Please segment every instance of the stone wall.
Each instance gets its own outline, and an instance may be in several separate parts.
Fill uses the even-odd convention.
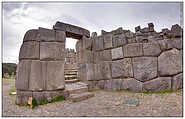
[[[21,47],[19,55],[19,62],[17,70],[16,82],[17,96],[17,104],[21,104],[22,105],[27,104],[29,96],[30,97],[32,97],[39,101],[46,99],[49,101],[55,97],[61,95],[67,96],[69,94],[68,93],[64,91],[65,86],[64,75],[64,71],[65,49],[65,41],[66,37],[65,32],[61,31],[47,29],[43,28],[38,28],[40,29],[35,29],[27,31],[24,37],[22,46]]]
[[[128,30],[124,30],[121,28],[108,32],[102,30],[102,34],[98,37],[96,33],[92,33],[91,38],[86,39],[82,42],[88,41],[83,46],[84,51],[82,60],[88,59],[79,67],[79,78],[85,82],[89,84],[90,89],[98,88],[102,88],[106,90],[118,90],[125,89],[133,91],[159,91],[172,89],[176,90],[177,89],[182,88],[183,73],[182,68],[182,28],[177,24],[172,26],[170,30],[164,29],[160,32],[155,32],[153,23],[149,23],[147,27],[141,29],[140,26],[135,28],[135,33]],[[93,58],[93,61],[89,60]]]

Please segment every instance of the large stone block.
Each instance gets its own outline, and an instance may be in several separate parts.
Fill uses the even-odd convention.
[[[60,61],[43,61],[42,64],[43,62],[43,67],[42,65],[43,70],[45,70],[43,74],[44,77],[42,77],[46,79],[46,90],[55,90],[64,89],[65,87],[64,71],[64,62]]]
[[[183,88],[183,73],[179,73],[181,74],[178,74],[174,76],[173,75],[172,82],[172,89],[175,90]]]
[[[29,81],[31,68],[31,62],[33,61],[29,60],[22,60],[19,62],[18,69],[16,83],[16,89],[19,90],[28,90],[29,85]]]
[[[155,92],[160,91],[167,90],[171,89],[171,77],[159,77],[150,81],[145,82],[143,85],[143,91],[150,91]]]
[[[46,91],[42,92],[44,93],[44,98],[50,102],[51,100],[59,96],[64,96],[66,98],[70,97],[69,96],[69,92],[66,90],[58,90],[54,91]]]
[[[122,47],[118,47],[118,48],[111,49],[111,53],[113,61],[115,59],[119,59],[123,58],[123,51]]]
[[[56,40],[57,42],[61,42],[65,43],[66,39],[66,33],[63,31],[56,30],[55,33],[56,31]]]
[[[132,44],[127,44],[127,45],[123,47],[124,57],[130,57],[143,56],[143,48],[142,43],[134,43]]]
[[[83,49],[82,52],[82,60],[81,58],[82,63],[93,63],[93,52],[91,50],[87,50]]]
[[[21,47],[19,55],[19,60],[24,59],[39,59],[39,42],[34,41],[30,41],[28,42],[24,42]]]
[[[183,31],[181,27],[177,24],[173,25],[172,24],[171,31],[173,35],[173,37],[181,37],[183,33]]]
[[[108,91],[112,91],[112,81],[114,80],[105,80],[104,83],[104,89]]]
[[[111,51],[112,50],[106,50],[102,51],[102,57],[103,55],[102,60],[105,61],[111,61],[112,60]]]
[[[52,42],[41,42],[40,45],[40,60],[47,60],[45,61],[50,60],[59,60],[64,61],[65,57],[65,45],[64,43]]]
[[[124,77],[133,77],[133,73],[132,64],[131,58],[125,58],[122,60],[118,60],[111,63],[112,65],[111,64],[112,70],[112,76],[113,78]]]
[[[36,90],[38,91],[45,90],[45,80],[42,75],[43,75],[42,65],[40,61],[38,60],[33,60],[31,63],[31,69],[29,75],[29,90],[36,91]]]
[[[118,91],[121,90],[121,86],[123,81],[120,79],[112,79],[111,83],[111,87],[108,88],[109,90],[110,88],[114,91]],[[105,87],[106,87],[106,86],[105,85]]]
[[[182,43],[183,45],[182,41],[183,43],[182,38],[173,38],[171,39],[166,39],[158,41],[158,42],[160,46],[162,51],[168,50],[173,48],[180,49],[178,50],[182,49]]]
[[[55,30],[48,29],[39,27],[38,33],[39,32],[37,39],[38,37],[39,41],[48,41],[46,42],[51,41],[56,41]],[[59,40],[58,42],[60,42]]]
[[[108,62],[101,62],[103,63],[95,64],[94,66],[94,70],[95,80],[108,79],[112,78],[111,77],[111,72],[110,63]]]
[[[37,40],[38,30],[36,29],[30,29],[32,30],[28,30],[25,34],[23,40],[23,42],[28,41],[36,41]]]
[[[182,57],[180,51],[179,51],[176,49],[172,49],[172,50],[164,52],[158,57],[158,71],[160,76],[165,76],[172,75],[182,72]]]
[[[112,34],[108,34],[104,35],[104,49],[107,49],[112,47]]]
[[[153,79],[151,78],[155,78],[157,75],[157,57],[137,57],[139,58],[134,58],[132,59],[133,63],[134,77],[135,78],[140,81],[144,82]]]
[[[125,35],[122,33],[123,34],[113,35],[113,47],[117,47],[127,44],[128,42]]]
[[[99,36],[95,38],[94,41],[94,46],[93,46],[95,49],[95,51],[103,50],[104,46],[103,47],[104,40],[103,42],[104,38],[103,36]]]
[[[144,56],[158,56],[161,52],[159,44],[156,42],[153,42],[149,43],[143,43],[143,48]]]
[[[133,78],[125,78],[120,80],[122,80],[122,83],[120,89],[123,90],[128,90],[136,92],[141,91],[142,91],[143,83]]]
[[[90,38],[88,38],[84,36],[82,37],[83,45],[83,49],[86,49],[91,50],[92,48],[92,41],[94,41]]]
[[[28,104],[29,97],[32,97],[33,96],[32,91],[23,91],[17,90],[16,99],[16,103],[19,105],[24,105]]]
[[[89,80],[94,80],[94,64],[86,64],[86,80],[91,81]]]

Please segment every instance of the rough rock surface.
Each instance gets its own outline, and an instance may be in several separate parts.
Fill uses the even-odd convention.
[[[119,89],[124,90],[128,90],[136,92],[141,91],[142,91],[143,83],[133,78],[122,78],[124,79],[120,79],[123,81],[121,85],[121,88]]]
[[[167,90],[171,89],[171,77],[159,77],[150,81],[145,82],[143,85],[143,90],[146,91],[150,91],[155,92],[160,91]]]
[[[144,82],[153,79],[151,78],[155,78],[157,75],[157,57],[140,57],[136,58],[133,58],[132,62],[133,60],[134,79],[135,78],[140,81]]]
[[[127,44],[127,45],[123,47],[124,57],[131,57],[142,56],[143,54],[143,48],[142,43],[133,43],[131,44]]]
[[[111,48],[112,46],[112,34],[108,34],[104,35],[104,49]]]
[[[175,90],[182,88],[183,88],[183,73],[179,73],[181,74],[178,74],[174,76],[173,75],[172,82],[172,89]]]
[[[123,52],[122,47],[118,47],[120,48],[115,48],[111,50],[112,58],[113,59],[118,59],[123,58]]]
[[[144,56],[158,56],[161,52],[159,44],[156,42],[153,42],[149,43],[143,43],[143,48]]]
[[[172,50],[164,52],[158,57],[158,67],[159,75],[162,76],[167,76],[176,74],[182,72],[182,57],[180,51],[179,51],[176,49],[172,49]]]

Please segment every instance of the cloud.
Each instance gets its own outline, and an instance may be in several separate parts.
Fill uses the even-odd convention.
[[[123,27],[123,29],[129,29],[134,32],[135,27],[139,25],[142,27],[146,27],[148,22],[153,22],[157,31],[159,31],[163,28],[171,28],[171,25],[176,24],[180,24],[182,20],[181,15],[182,11],[180,7],[183,3],[178,2],[164,3],[165,2],[157,3],[150,3],[138,2],[124,3],[126,2],[118,3],[67,3],[51,2],[45,3],[23,2],[25,3],[19,2],[4,2],[3,5],[3,62],[18,62],[18,58],[19,52],[25,32],[30,29],[37,29],[38,27],[51,28],[57,21],[61,21],[67,23],[76,25],[87,29],[91,32],[97,32],[99,36],[102,29],[108,31],[116,29],[119,27]],[[66,47],[70,48],[74,48],[76,41],[68,40],[66,43]]]

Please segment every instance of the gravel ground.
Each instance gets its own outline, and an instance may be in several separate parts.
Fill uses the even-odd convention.
[[[182,117],[183,116],[183,112],[182,105],[183,105],[182,98],[182,90],[173,93],[157,94],[153,94],[133,93],[125,91],[115,92],[111,92],[100,90],[92,91],[95,95],[95,97],[79,102],[74,103],[69,101],[65,101],[44,105],[40,106],[34,109],[33,110],[28,108],[28,107],[15,105],[15,97],[17,96],[11,96],[8,94],[8,90],[10,90],[14,84],[14,82],[4,83],[3,81],[3,113],[2,113],[4,117],[21,116],[37,117],[42,116],[42,117],[47,116],[47,117],[52,116],[71,116],[84,116],[82,117],[89,116],[127,116],[125,117],[132,116],[178,116]],[[123,103],[127,100],[140,101],[140,105],[134,106],[131,104],[125,104]]]

